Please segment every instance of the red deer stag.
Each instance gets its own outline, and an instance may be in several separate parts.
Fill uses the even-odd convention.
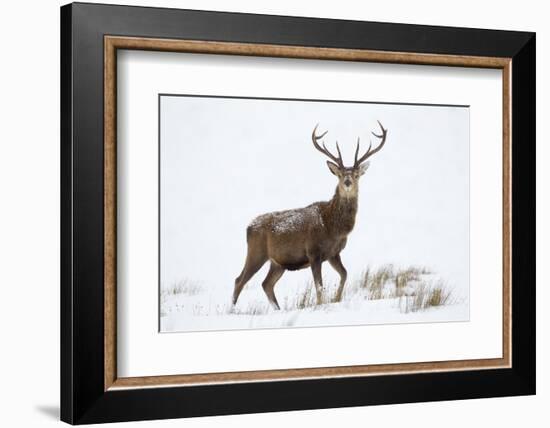
[[[254,219],[247,228],[247,238],[248,250],[244,268],[236,279],[233,297],[234,306],[244,286],[255,273],[269,260],[270,268],[262,286],[270,302],[275,309],[280,309],[274,291],[274,286],[286,270],[298,270],[311,266],[317,297],[317,304],[322,304],[323,286],[321,270],[323,261],[328,261],[341,277],[335,300],[340,300],[347,276],[347,272],[341,261],[340,253],[345,247],[348,235],[354,226],[358,205],[358,182],[369,166],[367,159],[382,149],[386,141],[387,131],[378,121],[382,134],[371,133],[381,141],[374,150],[371,144],[363,156],[358,157],[360,147],[358,138],[353,168],[344,166],[338,143],[336,145],[338,156],[333,155],[326,147],[324,143],[320,147],[319,142],[329,131],[316,136],[317,126],[313,130],[312,141],[315,148],[330,159],[327,163],[329,170],[339,179],[334,196],[330,201],[314,203],[304,208],[274,212],[261,215]]]

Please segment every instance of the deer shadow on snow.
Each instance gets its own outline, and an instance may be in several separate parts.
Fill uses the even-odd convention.
[[[358,138],[353,167],[344,166],[339,146],[336,142],[337,156],[332,154],[321,141],[328,131],[317,136],[317,125],[313,130],[312,141],[315,148],[330,159],[327,163],[329,169],[339,180],[332,200],[316,202],[302,208],[273,212],[258,216],[247,227],[247,255],[244,267],[240,275],[236,278],[232,302],[234,307],[244,286],[266,262],[270,261],[270,267],[267,275],[262,284],[263,289],[274,309],[280,310],[274,291],[275,285],[286,270],[292,271],[311,267],[316,291],[317,305],[321,304],[324,291],[321,269],[323,263],[327,260],[340,276],[340,280],[335,299],[340,301],[348,274],[339,255],[345,247],[348,236],[354,227],[358,206],[359,179],[367,170],[369,166],[367,159],[382,149],[386,141],[387,131],[378,120],[381,134],[371,133],[381,141],[373,150],[371,144],[365,153],[359,157],[360,143]]]

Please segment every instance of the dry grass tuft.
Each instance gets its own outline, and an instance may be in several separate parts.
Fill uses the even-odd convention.
[[[161,289],[161,294],[166,295],[174,295],[181,294],[189,296],[197,295],[203,291],[203,287],[201,283],[197,281],[193,281],[188,279],[184,279],[172,284],[170,287]]]
[[[393,265],[389,264],[381,267],[368,276],[368,282],[362,284],[363,288],[368,289],[369,293],[369,299],[373,300],[376,299],[380,299],[384,298],[384,287],[386,283],[394,277],[394,269]]]
[[[269,306],[266,304],[261,303],[257,302],[250,302],[247,307],[242,313],[242,314],[251,315],[263,315],[267,314],[269,310]]]
[[[418,284],[413,295],[409,296],[400,296],[400,306],[403,310],[402,300],[405,299],[405,303],[404,312],[414,312],[440,306],[447,305],[453,303],[452,291],[441,279],[434,284],[424,283]]]
[[[442,280],[433,283],[433,278],[427,277],[434,273],[425,267],[413,266],[405,268],[396,268],[391,264],[381,266],[377,269],[367,268],[362,274],[354,288],[364,291],[365,298],[372,300],[395,298],[399,298],[399,307],[406,312],[424,310],[430,307],[442,306],[452,303],[452,292]]]
[[[291,305],[293,309],[303,309],[316,306],[316,295],[315,288],[313,282],[308,282],[306,288],[300,294],[299,292],[294,305]]]

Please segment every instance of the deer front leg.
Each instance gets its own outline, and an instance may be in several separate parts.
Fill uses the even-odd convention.
[[[323,287],[322,276],[322,272],[321,268],[322,264],[320,258],[314,258],[310,263],[312,271],[314,282],[316,289],[317,301],[317,305],[321,305],[323,303],[322,300]]]
[[[336,270],[340,277],[340,283],[336,293],[335,298],[334,297],[335,302],[340,302],[341,300],[344,287],[347,277],[347,271],[343,265],[339,254],[336,255],[328,260],[332,267]]]

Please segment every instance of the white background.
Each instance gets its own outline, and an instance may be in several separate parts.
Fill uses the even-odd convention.
[[[0,17],[3,45],[0,86],[2,113],[0,168],[2,187],[2,210],[0,220],[1,282],[4,292],[0,314],[2,329],[2,348],[0,370],[2,378],[2,424],[8,426],[54,426],[58,424],[59,342],[59,148],[59,28],[59,1],[10,2],[3,6]],[[128,424],[124,426],[253,427],[260,425],[267,427],[316,425],[377,426],[463,427],[468,424],[490,424],[498,427],[545,426],[548,420],[546,407],[550,399],[550,370],[545,362],[549,357],[549,316],[542,303],[548,300],[549,266],[543,262],[549,258],[550,229],[542,220],[550,215],[549,171],[545,166],[550,160],[547,123],[542,120],[550,114],[548,106],[549,85],[543,77],[537,84],[538,151],[537,224],[538,298],[538,396],[346,409],[337,409],[196,419],[184,421],[164,421]],[[537,76],[549,75],[548,58],[550,32],[543,1],[494,2],[465,1],[449,5],[434,1],[395,1],[362,3],[350,0],[317,2],[281,0],[260,3],[234,0],[158,1],[126,1],[126,3],[206,9],[384,21],[537,31]]]
[[[350,279],[357,278],[368,265],[390,263],[401,266],[425,265],[443,277],[461,297],[467,297],[469,242],[469,108],[463,107],[315,102],[162,96],[161,107],[162,126],[161,145],[161,282],[165,289],[185,278],[205,281],[208,290],[215,287],[230,300],[233,290],[233,280],[243,267],[246,254],[246,228],[253,218],[266,212],[303,207],[315,201],[327,201],[332,197],[338,180],[327,168],[327,157],[316,151],[311,142],[311,132],[316,123],[320,121],[320,131],[328,130],[325,140],[329,149],[336,153],[334,141],[338,139],[346,166],[351,166],[357,137],[362,137],[364,154],[371,138],[375,147],[380,142],[369,133],[380,131],[375,119],[380,119],[391,134],[385,148],[372,158],[368,171],[360,180],[357,223],[342,256]],[[501,73],[497,70],[477,70],[468,77],[484,75],[481,85],[488,84],[497,95],[493,117],[501,118]],[[279,290],[284,283],[301,284],[311,279],[311,271],[305,269],[299,273],[284,275],[276,285]],[[259,287],[267,272],[265,268],[254,277],[250,286]],[[392,72],[386,66],[378,64],[372,68],[388,75]],[[497,148],[502,145],[498,127],[493,138]],[[494,156],[496,166],[501,165],[500,156]],[[497,167],[495,185],[502,174]],[[362,93],[372,92],[369,83]],[[328,267],[323,276],[333,274]],[[363,82],[372,80],[364,75]]]
[[[168,96],[161,96],[161,181],[160,236],[161,288],[167,290],[183,279],[198,281],[205,289],[197,301],[210,315],[218,314],[219,305],[229,308],[234,286],[233,281],[243,266],[247,251],[246,226],[258,215],[277,210],[303,207],[315,201],[327,201],[332,197],[338,180],[327,168],[327,157],[319,153],[310,142],[315,122],[329,132],[324,139],[335,152],[334,141],[339,139],[345,165],[352,166],[356,139],[362,137],[362,154],[366,151],[370,140],[380,144],[369,132],[380,132],[377,117],[391,130],[390,144],[373,158],[372,166],[360,180],[357,223],[342,254],[349,278],[348,286],[353,285],[366,269],[389,263],[401,267],[416,265],[427,266],[450,287],[463,310],[438,318],[444,321],[468,320],[469,260],[469,108],[452,106],[300,101]],[[161,331],[223,330],[228,328],[225,311],[221,317],[209,316],[199,327],[196,314],[185,313],[176,327],[168,321],[179,317],[161,317]],[[312,279],[311,269],[286,273],[277,283],[276,292],[282,304],[298,295]],[[267,262],[245,287],[236,309],[268,303],[261,286],[269,268]],[[397,322],[389,314],[375,321],[366,319],[373,311],[357,310],[357,319],[350,319],[350,310],[335,315],[334,321],[322,316],[308,325],[358,324]],[[497,70],[468,70],[468,77],[484,75],[481,86],[490,86],[496,95],[492,116],[501,123],[501,72]],[[338,274],[326,264],[322,274],[324,283],[335,288]],[[381,63],[369,68],[385,75],[383,80],[395,86],[394,73]],[[355,74],[368,83],[356,97],[370,93],[375,81],[357,67]],[[501,155],[489,155],[496,165],[493,183],[497,186],[501,176]],[[491,138],[497,151],[502,145],[501,130],[497,125]],[[267,315],[266,326],[280,327],[284,322]],[[320,63],[307,67],[308,82],[320,91],[308,71],[316,69]],[[156,141],[141,140],[140,146],[155,148]],[[488,223],[500,235],[499,222],[492,219]],[[255,66],[253,72],[259,82],[272,80],[262,77]],[[347,86],[359,86],[353,81],[333,77],[330,81],[347,81]],[[489,165],[483,162],[482,181],[486,180]],[[214,69],[227,64],[226,58],[220,58]],[[304,326],[304,320],[296,320],[292,326]],[[321,83],[329,79],[326,73],[321,73]],[[269,91],[278,94],[281,90],[276,86]],[[444,67],[444,74],[457,69]],[[438,93],[439,100],[446,99],[446,94]],[[350,64],[339,64],[342,71]],[[489,196],[502,194],[498,189]],[[190,61],[182,58],[182,63],[188,65]],[[288,68],[275,67],[290,73]],[[483,138],[482,147],[490,138]]]
[[[501,222],[501,111],[502,84],[499,71],[402,65],[328,63],[324,61],[254,58],[203,57],[173,53],[124,52],[119,55],[118,124],[118,195],[118,297],[118,372],[121,377],[308,367],[485,358],[501,357]],[[374,101],[471,104],[471,189],[471,320],[464,323],[422,323],[405,325],[349,326],[334,328],[302,329],[295,328],[264,331],[201,332],[158,335],[157,330],[157,246],[158,242],[157,203],[157,94],[171,92],[229,94],[350,100],[369,99]],[[455,159],[446,160],[453,149],[445,146],[442,129],[439,139],[427,137],[420,143],[422,129],[427,128],[426,116],[443,123],[431,113],[396,115],[396,106],[362,106],[354,104],[347,107],[350,124],[358,123],[358,113],[383,115],[388,130],[388,145],[372,161],[372,168],[363,178],[364,206],[369,206],[369,191],[376,195],[376,183],[382,183],[390,174],[382,169],[400,168],[399,156],[409,153],[405,147],[424,144],[434,164],[438,162],[461,166],[467,175],[467,150],[464,146]],[[436,196],[445,191],[434,186],[431,196],[459,213],[433,213],[434,217],[452,217],[452,224],[439,226],[457,232],[462,242],[451,234],[446,237],[457,249],[446,257],[459,259],[456,265],[467,265],[467,254],[464,238],[468,235],[467,214],[467,188],[464,177],[448,189],[458,200]],[[343,107],[316,104],[317,119],[341,137],[342,149],[348,154],[344,141],[353,140],[353,129],[346,129],[333,115]],[[429,248],[435,241],[419,236],[411,240],[424,241],[417,249],[405,248],[404,253],[416,252],[445,273],[458,271],[445,258],[431,259]],[[424,180],[432,180],[438,167],[418,153],[410,156],[411,163],[401,174],[415,173],[414,164],[425,170]],[[397,226],[384,236],[383,232],[375,238],[382,242],[380,252],[392,253],[393,239],[404,232]],[[213,132],[225,132],[224,141],[230,143],[237,126],[222,123]],[[221,241],[238,246],[231,252],[245,254],[237,234]],[[413,218],[411,228],[428,229],[439,223],[431,217],[427,226]],[[216,349],[224,349],[224,358],[219,360],[217,352],[207,352],[214,342]],[[357,243],[351,236],[345,254],[352,254]],[[384,187],[389,194],[399,193],[399,183]],[[421,263],[401,254],[396,263]],[[260,150],[284,137],[252,145]],[[326,187],[333,189],[328,172],[314,181],[327,181]],[[368,236],[359,223],[355,234],[367,241]],[[201,166],[200,152],[190,148],[191,157]],[[256,210],[263,198],[256,196],[249,210]],[[309,159],[307,147],[295,159]],[[300,128],[307,142],[311,128]],[[215,80],[222,66],[225,80]],[[395,215],[390,212],[377,208],[386,218]],[[378,190],[378,201],[390,199]],[[325,80],[341,82],[337,85],[322,85]],[[258,117],[258,127],[271,128]],[[213,256],[221,272],[226,267]],[[357,260],[351,257],[350,275]],[[292,170],[292,163],[286,162],[286,171]],[[438,126],[429,130],[438,136]],[[190,187],[198,184],[191,181],[183,184]],[[324,192],[319,186],[312,186],[315,191]],[[194,223],[203,224],[204,215]],[[229,165],[229,175],[237,167]],[[412,221],[405,216],[396,221]],[[398,195],[398,203],[407,199]],[[378,251],[375,246],[366,253]],[[406,119],[416,124],[407,126]],[[206,165],[200,172],[208,173]],[[266,197],[265,204],[274,202]],[[207,146],[210,140],[199,142]]]

